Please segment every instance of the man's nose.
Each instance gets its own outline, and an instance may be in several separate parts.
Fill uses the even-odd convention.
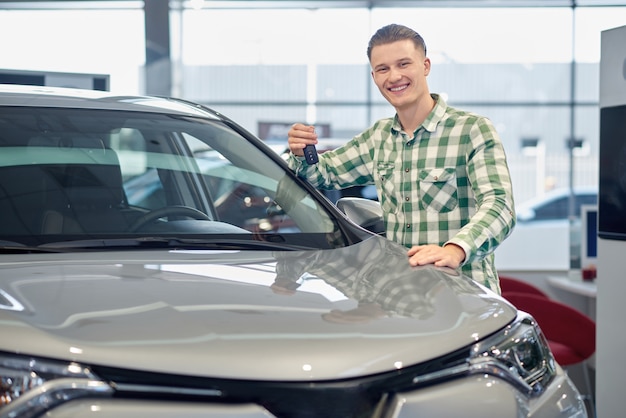
[[[389,77],[390,81],[396,81],[401,79],[402,77],[402,73],[399,69],[395,68],[391,68],[389,72]]]

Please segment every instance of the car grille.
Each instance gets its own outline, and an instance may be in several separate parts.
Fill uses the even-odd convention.
[[[364,418],[378,416],[385,408],[385,403],[390,394],[397,393],[440,382],[447,378],[431,379],[419,384],[414,383],[422,376],[464,364],[468,356],[467,348],[429,362],[395,371],[351,379],[324,381],[251,381],[182,376],[93,366],[92,370],[104,380],[108,380],[115,389],[115,397],[135,399],[154,399],[176,401],[190,401],[240,404],[253,403],[262,406],[278,418]]]

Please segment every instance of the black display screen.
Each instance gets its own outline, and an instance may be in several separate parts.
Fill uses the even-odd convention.
[[[598,235],[604,239],[626,240],[626,105],[608,107],[600,109],[600,129],[599,196],[598,204],[599,210]]]

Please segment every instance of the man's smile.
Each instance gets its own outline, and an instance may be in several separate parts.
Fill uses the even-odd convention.
[[[388,90],[392,92],[398,92],[406,89],[410,85],[406,84],[404,84],[400,86],[390,87]]]

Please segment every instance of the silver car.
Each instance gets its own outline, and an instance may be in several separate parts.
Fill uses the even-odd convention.
[[[168,98],[116,96],[108,92],[0,85],[0,418],[148,417],[345,418],[466,417],[587,417],[578,389],[556,363],[536,322],[495,294],[454,270],[409,266],[405,248],[380,236],[381,220],[374,201],[355,198],[338,201],[344,213],[302,179],[295,177],[277,153],[228,118],[203,106]]]

